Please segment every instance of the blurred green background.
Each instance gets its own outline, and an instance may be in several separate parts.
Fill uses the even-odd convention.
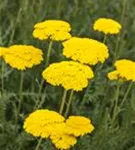
[[[117,58],[127,58],[135,61],[135,0],[0,0],[0,46],[9,46],[15,44],[31,44],[42,49],[46,50],[48,46],[48,41],[40,41],[32,37],[33,28],[35,23],[49,19],[59,19],[64,20],[70,23],[72,27],[72,31],[71,32],[73,36],[87,37],[97,39],[95,40],[103,41],[104,34],[93,31],[92,26],[95,20],[101,17],[106,17],[114,19],[121,23],[123,28],[120,35],[108,36],[107,40],[107,44],[111,52],[116,48],[116,44],[118,40]],[[110,59],[99,74],[88,90],[83,105],[79,104],[85,91],[83,91],[75,95],[76,100],[72,106],[71,114],[80,114],[91,118],[96,129],[92,135],[88,135],[79,139],[77,145],[71,149],[76,150],[135,150],[135,86],[133,86],[117,120],[115,125],[113,127],[109,127],[110,101],[114,99],[116,88],[116,83],[109,82],[108,89],[106,89],[106,84],[107,80],[104,76],[112,66],[112,60]],[[27,114],[31,112],[36,99],[34,96],[32,97],[25,96],[22,111],[18,125],[18,130],[14,133],[15,126],[13,122],[15,114],[15,106],[18,102],[18,97],[9,93],[17,92],[20,79],[19,71],[14,70],[7,66],[5,72],[5,91],[3,95],[0,95],[0,150],[33,150],[36,144],[36,140],[24,132],[22,128],[23,120]],[[35,92],[41,79],[41,72],[45,65],[42,65],[38,68],[34,67],[34,68],[26,72],[25,76],[24,89],[28,94],[30,91],[31,82],[36,85]],[[61,88],[56,89],[56,88],[48,85],[47,93],[48,93],[44,106],[45,108],[58,109],[59,105],[58,99],[61,99]],[[62,49],[61,44],[56,42],[53,46],[53,52],[51,56],[51,63],[66,59],[61,55]],[[47,141],[42,144],[41,149],[44,150],[52,150],[50,142]],[[120,93],[120,100],[123,96],[128,86],[128,83],[123,86],[123,87]]]

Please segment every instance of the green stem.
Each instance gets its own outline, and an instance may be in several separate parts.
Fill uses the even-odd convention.
[[[3,94],[4,91],[4,76],[5,66],[3,60],[1,63],[2,67],[1,65],[1,90]]]
[[[64,116],[67,117],[70,107],[73,97],[74,91],[72,90],[70,94],[69,100],[68,101],[66,110]]]
[[[40,144],[41,146],[42,138],[40,138],[35,149],[35,150],[39,150]]]
[[[23,93],[22,95],[23,90],[23,86],[24,78],[24,74],[22,70],[21,72],[20,83],[19,96],[20,100],[19,98],[18,112],[18,115],[20,113],[21,109],[21,105],[23,101]]]
[[[53,43],[52,39],[49,44],[47,55],[46,60],[45,66],[46,68],[49,64],[50,57],[52,48]]]
[[[49,45],[46,59],[45,68],[49,65],[49,61],[52,47],[53,41],[50,41]],[[38,91],[40,97],[42,90],[44,82],[43,78],[42,80],[39,87],[39,93]]]
[[[88,93],[90,88],[91,83],[90,85],[90,80],[89,83],[84,93],[84,95],[81,102],[81,106],[82,104],[83,106],[87,97],[85,96],[89,94]]]
[[[122,34],[118,34],[117,39],[116,45],[113,55],[114,53],[114,62],[117,60],[118,56],[116,55],[120,52],[118,50],[121,39],[122,38]],[[123,1],[123,5],[121,17],[120,23],[123,24],[125,12],[126,12],[126,2],[128,1],[124,0]]]
[[[133,82],[131,82],[128,87],[126,92],[120,104],[120,106],[121,108],[127,98],[128,95],[130,91],[133,84]]]
[[[61,103],[59,113],[62,114],[64,109],[64,105],[66,100],[67,92],[67,90],[64,90],[64,91]]]
[[[120,23],[123,24],[125,12],[126,12],[126,4],[127,0],[123,0],[123,7],[122,12],[121,19]]]
[[[40,108],[41,108],[41,107],[45,101],[46,95],[46,86],[43,93],[45,94],[42,94],[42,97],[40,94],[41,100],[38,104],[37,102],[34,108],[34,110],[36,110]]]
[[[114,122],[118,112],[118,103],[120,90],[120,85],[122,84],[118,83],[117,86],[116,94],[115,101],[114,109],[113,110],[112,123]]]
[[[104,45],[106,43],[107,35],[105,33],[103,41]]]

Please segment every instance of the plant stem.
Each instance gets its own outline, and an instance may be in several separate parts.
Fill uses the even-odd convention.
[[[112,120],[112,124],[114,122],[116,117],[118,113],[118,103],[120,90],[120,85],[122,84],[118,83],[117,86],[116,95],[115,99],[115,103],[113,111]]]
[[[127,0],[123,0],[123,7],[122,12],[121,19],[120,23],[123,24],[125,12],[126,12],[126,4]]]
[[[45,66],[46,68],[49,64],[50,57],[52,48],[53,43],[52,39],[49,44],[47,55],[46,60]]]
[[[126,92],[120,104],[120,107],[123,105],[130,91],[133,84],[133,82],[131,82],[128,87]]]
[[[42,138],[40,138],[35,149],[35,150],[39,150],[40,144],[41,146]]]
[[[60,107],[59,113],[62,114],[64,107],[64,106],[66,99],[67,94],[67,90],[64,90],[62,99]]]
[[[34,108],[34,110],[41,108],[41,107],[45,101],[46,95],[46,88],[47,90],[46,86],[43,93],[45,94],[42,94],[42,97],[40,94],[41,100],[37,105],[37,102]]]
[[[107,35],[105,33],[103,41],[104,45],[106,43]]]
[[[116,55],[120,52],[118,50],[121,39],[122,38],[122,34],[118,34],[117,39],[116,45],[113,55],[114,53],[114,62],[117,60],[118,56]],[[120,23],[123,25],[124,17],[126,9],[126,4],[127,0],[123,0],[123,5],[121,17]]]
[[[23,85],[24,79],[24,75],[23,71],[21,71],[20,82],[19,96],[20,99],[19,100],[18,110],[18,114],[19,114],[21,110],[21,106],[23,99],[23,93],[22,95],[23,89]]]
[[[74,91],[72,90],[70,94],[69,100],[68,101],[66,110],[64,116],[67,117],[70,107],[73,97]]]
[[[4,91],[4,76],[5,66],[3,61],[1,61],[1,88],[2,94]]]
[[[84,105],[85,103],[85,101],[87,97],[90,87],[91,86],[90,81],[89,81],[88,85],[85,91],[84,92],[83,99],[82,97],[81,105]]]
[[[49,45],[46,59],[45,68],[49,65],[49,61],[52,47],[53,41],[50,41]],[[38,91],[40,97],[42,90],[44,82],[43,78],[42,80],[39,87],[39,93]]]

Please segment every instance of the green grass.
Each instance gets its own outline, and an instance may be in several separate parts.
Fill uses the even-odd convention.
[[[123,28],[121,34],[117,36],[109,36],[107,39],[107,44],[109,47],[110,51],[116,50],[117,53],[117,59],[122,58],[130,59],[135,61],[135,8],[134,10],[135,0],[91,0],[16,0],[0,0],[0,46],[7,46],[15,44],[31,44],[42,49],[46,52],[48,45],[48,41],[40,41],[32,37],[33,27],[35,23],[48,19],[59,19],[67,21],[72,25],[72,35],[76,36],[93,38],[103,42],[103,34],[92,31],[92,25],[95,20],[100,17],[110,17],[122,23]],[[135,85],[133,85],[131,90],[128,95],[125,102],[122,107],[119,114],[114,122],[112,127],[111,120],[116,94],[117,82],[108,81],[106,77],[107,72],[111,70],[113,64],[112,57],[104,64],[102,70],[97,71],[96,78],[92,81],[90,86],[87,88],[87,92],[84,98],[84,94],[85,90],[74,95],[74,100],[70,110],[70,114],[87,116],[91,118],[95,128],[93,133],[80,138],[75,146],[72,150],[135,150]],[[9,67],[8,65],[4,64],[4,90],[2,93],[2,79],[0,83],[0,150],[34,150],[37,143],[37,139],[25,133],[22,127],[23,121],[28,114],[33,111],[34,106],[39,100],[37,93],[39,88],[39,84],[41,80],[41,73],[44,67],[43,63],[39,67],[35,67],[24,72],[23,101],[20,114],[17,115],[17,110],[19,99],[18,90],[20,83],[20,72]],[[42,108],[47,108],[58,111],[63,90],[61,87],[54,87],[48,84],[46,91],[47,94],[42,93],[40,100],[43,100]],[[62,56],[61,51],[62,47],[60,43],[54,43],[53,48],[53,52],[51,56],[51,62],[61,61],[66,58]],[[127,82],[121,87],[119,97],[119,103],[120,103],[128,87],[129,83]],[[46,141],[41,144],[41,150],[53,150],[52,146],[49,141]],[[2,68],[2,60],[0,60],[0,68]],[[15,119],[19,117],[17,124]],[[116,48],[116,44],[118,41],[118,47]],[[1,77],[2,72],[1,70],[0,75]]]

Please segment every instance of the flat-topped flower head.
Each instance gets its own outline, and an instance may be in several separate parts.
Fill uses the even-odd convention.
[[[108,49],[108,47],[104,44],[98,41],[92,39],[86,38],[73,37],[68,40],[64,42],[63,43],[63,55],[76,61],[78,61],[85,64],[94,65],[98,63],[99,62],[103,63],[109,56]]]
[[[108,78],[111,80],[116,80],[120,79],[128,81],[135,81],[135,62],[130,60],[124,59],[122,59],[115,62],[115,64],[116,70],[112,71],[113,72],[108,73]]]
[[[105,34],[118,34],[120,31],[122,27],[121,24],[114,20],[109,18],[100,18],[98,19],[94,22],[93,29],[97,31],[102,32]]]
[[[45,138],[49,137],[52,133],[53,127],[52,125],[54,124],[61,123],[66,119],[58,113],[54,111],[52,111],[45,109],[39,109],[41,110],[37,110],[29,115],[25,120],[23,127],[27,133],[29,133],[33,135],[34,136]]]
[[[90,133],[94,130],[94,126],[92,125],[91,120],[85,117],[79,116],[70,116],[66,121],[66,132],[71,135],[74,135],[75,137],[82,136],[86,134]]]
[[[38,23],[34,26],[33,36],[36,38],[41,39],[39,40],[44,40],[48,39],[56,41],[63,41],[69,39],[71,36],[71,34],[69,33],[71,29],[71,28],[70,24],[65,21],[59,20],[46,20],[46,21]]]
[[[70,90],[71,89],[76,91],[80,91],[84,88],[87,87],[88,83],[88,79],[90,79],[94,77],[94,75],[92,69],[89,67],[80,63],[72,61],[61,61],[63,62],[55,63],[51,64],[50,66],[43,71],[42,75],[45,80],[49,83],[55,86],[59,86],[60,85],[66,89],[66,90]]]
[[[19,70],[25,70],[27,68],[31,68],[35,65],[36,65],[40,64],[43,59],[42,54],[43,56],[42,50],[39,49],[34,47],[35,46],[25,45],[14,45],[7,48],[3,49],[3,58],[7,64],[11,65],[10,66]]]
[[[65,131],[66,127],[66,124],[65,123],[61,123],[59,124],[55,124],[54,126],[54,130],[51,135],[50,138],[51,139],[53,144],[54,144],[56,148],[60,149],[64,149],[66,150],[70,148],[76,144],[77,140],[75,137],[75,136],[67,134]]]
[[[7,48],[3,47],[0,47],[0,57],[3,57],[4,53],[5,52]]]

